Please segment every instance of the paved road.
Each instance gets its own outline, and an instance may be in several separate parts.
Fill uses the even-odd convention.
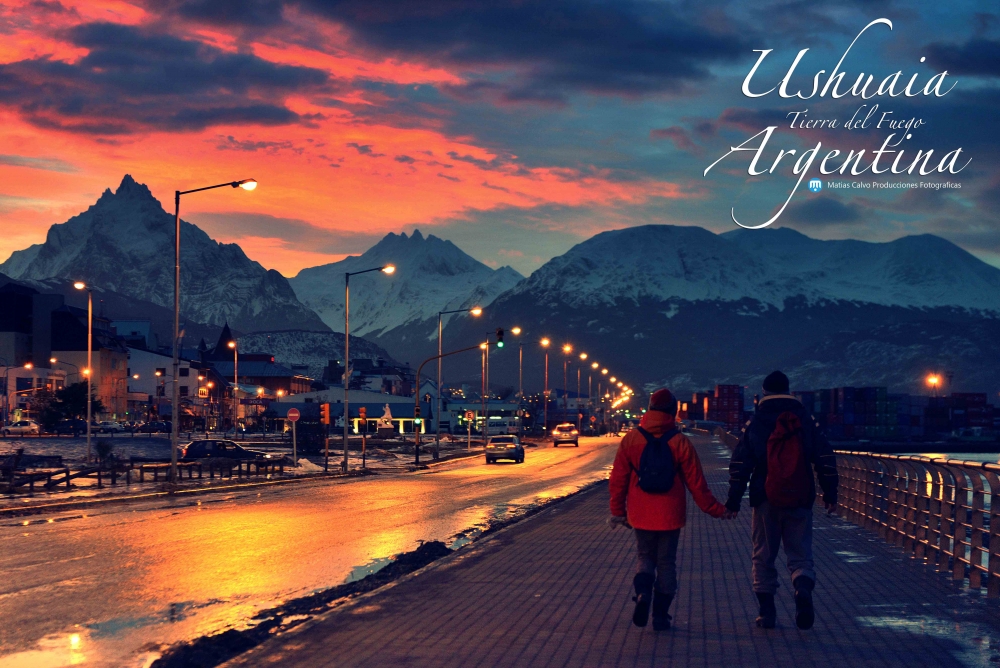
[[[227,664],[227,668],[254,666],[313,668],[362,666],[455,667],[677,666],[715,668],[722,666],[813,667],[848,666],[852,668],[956,666],[985,667],[1000,664],[1000,608],[968,592],[852,524],[817,510],[815,540],[818,575],[816,627],[808,632],[796,630],[787,580],[778,596],[779,628],[767,632],[754,626],[755,600],[750,590],[749,511],[730,523],[711,519],[689,503],[689,522],[682,534],[679,558],[680,591],[673,608],[674,628],[662,634],[632,626],[630,588],[634,565],[633,532],[607,529],[607,487],[603,486],[568,500],[437,563],[424,572],[332,611],[315,623],[276,638]],[[719,497],[726,488],[728,452],[704,438],[695,438],[711,487]]]
[[[492,521],[515,514],[545,498],[564,495],[606,475],[618,441],[611,439],[584,439],[580,448],[528,448],[525,464],[502,463],[487,466],[479,458],[444,464],[424,472],[331,482],[309,482],[269,489],[205,495],[182,501],[161,500],[96,511],[0,520],[0,603],[0,666],[142,665],[163,645],[237,626],[259,609],[361,576],[395,554],[416,548],[420,541],[437,539],[455,545]]]

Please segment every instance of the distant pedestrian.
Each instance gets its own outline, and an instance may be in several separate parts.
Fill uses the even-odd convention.
[[[629,431],[621,441],[610,478],[610,517],[607,523],[613,528],[620,525],[634,528],[637,542],[638,568],[633,583],[635,592],[633,622],[638,627],[646,626],[652,606],[653,628],[658,631],[669,629],[671,617],[668,612],[677,589],[676,559],[680,530],[686,522],[686,489],[690,490],[697,505],[705,512],[716,518],[726,516],[726,509],[709,490],[698,455],[688,439],[675,426],[677,401],[668,389],[660,389],[652,394],[647,412],[643,415],[638,429]]]
[[[796,625],[801,629],[811,629],[815,616],[812,594],[816,580],[812,550],[813,507],[816,497],[815,481],[810,466],[814,468],[823,492],[823,500],[828,513],[835,513],[837,506],[838,475],[833,450],[810,413],[789,391],[788,377],[776,370],[764,380],[762,397],[752,418],[745,427],[731,459],[729,496],[726,506],[731,517],[739,512],[743,495],[749,482],[749,500],[752,511],[752,562],[753,588],[759,603],[759,615],[755,621],[761,628],[774,628],[776,624],[775,595],[779,586],[775,564],[779,546],[783,545],[794,591]]]

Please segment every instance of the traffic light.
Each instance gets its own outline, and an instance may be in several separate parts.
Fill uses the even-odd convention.
[[[497,328],[496,332],[496,336],[497,340],[496,344],[498,348],[504,348],[504,343],[503,339],[504,335],[504,331],[503,328]]]
[[[325,425],[331,425],[330,414],[330,407],[329,403],[322,403],[320,406],[320,422]]]
[[[417,425],[421,424],[422,421],[421,416],[421,409],[419,405],[416,405],[414,409],[414,423]]]

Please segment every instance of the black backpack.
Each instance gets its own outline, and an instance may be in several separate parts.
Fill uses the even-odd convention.
[[[646,440],[646,444],[641,455],[638,473],[638,485],[644,492],[656,494],[669,492],[673,485],[676,472],[676,467],[672,451],[669,445],[669,441],[680,432],[676,427],[664,433],[658,438],[640,426],[638,430]]]

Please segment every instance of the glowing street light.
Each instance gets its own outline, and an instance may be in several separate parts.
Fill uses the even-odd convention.
[[[580,410],[581,382],[581,376],[582,366],[578,365],[577,372],[577,389],[576,410],[578,418],[577,421],[577,427],[578,433],[582,428],[582,414]],[[588,354],[582,351],[579,355],[580,360],[583,361],[588,358]],[[588,402],[589,400],[589,392],[588,394]]]
[[[225,187],[240,188],[246,191],[252,191],[258,186],[255,179],[250,178],[182,191],[175,190],[175,217],[174,315],[172,375],[171,414],[171,461],[169,478],[171,483],[178,482],[178,448],[180,413],[179,405],[180,401],[179,377],[180,313],[180,250],[181,238],[180,203],[182,195]]]
[[[441,395],[442,387],[443,331],[443,315],[455,313],[467,312],[476,317],[480,316],[483,311],[482,307],[477,306],[465,309],[459,309],[442,311],[438,312],[438,348],[437,371],[436,408],[436,429],[434,455],[434,459],[439,459],[440,429],[440,418],[442,407]],[[394,270],[394,266],[391,271],[385,272],[391,274]],[[382,270],[384,271],[392,264]]]
[[[937,397],[938,388],[941,382],[941,377],[937,374],[930,374],[926,380],[927,384],[934,390],[934,396]]]
[[[349,421],[349,393],[350,369],[349,344],[350,337],[349,318],[349,280],[352,275],[359,275],[372,272],[379,272],[389,275],[393,274],[397,268],[392,263],[381,266],[354,272],[345,272],[345,344],[343,389],[344,393],[343,404],[343,456],[342,469],[345,474],[348,470]]]
[[[562,351],[566,357],[564,359],[564,412],[568,410],[568,372],[569,354],[572,353],[573,348],[568,342],[562,346]]]
[[[86,433],[87,445],[87,462],[91,462],[91,441],[92,401],[92,376],[91,372],[92,366],[93,332],[93,307],[92,290],[83,281],[77,281],[73,283],[74,288],[78,290],[87,290],[88,300],[87,345],[87,368],[83,371],[87,378],[87,429]]]
[[[233,416],[234,438],[236,437],[238,420],[238,400],[237,396],[238,386],[238,348],[235,340],[230,340],[227,344],[228,347],[233,350],[234,356],[234,374],[233,397]],[[221,397],[220,399],[220,413],[221,411]]]
[[[549,394],[548,383],[549,368],[548,349],[551,343],[549,338],[545,337],[541,339],[540,344],[544,350],[544,377],[543,400],[543,432],[547,434],[548,430],[547,410]]]

